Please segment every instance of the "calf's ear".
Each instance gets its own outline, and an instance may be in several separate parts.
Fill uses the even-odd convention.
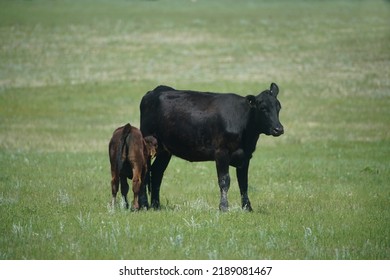
[[[157,151],[157,145],[158,147],[157,140],[152,136],[148,136],[144,138],[144,143],[148,151],[148,153],[152,158],[156,155]]]
[[[275,83],[271,83],[270,88],[271,94],[276,97],[277,96],[279,92],[279,88],[278,87]]]
[[[256,97],[252,95],[248,95],[247,97],[246,95],[246,98],[248,102],[251,107],[255,107],[256,105]]]

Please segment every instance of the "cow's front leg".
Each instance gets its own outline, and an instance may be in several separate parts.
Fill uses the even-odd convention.
[[[145,209],[146,211],[149,207],[148,198],[146,190],[146,185],[149,183],[145,183],[145,180],[142,180],[141,183],[139,195],[138,199],[139,203],[140,210],[141,209]]]
[[[151,169],[151,206],[155,209],[160,209],[160,201],[159,196],[160,188],[163,176],[171,158],[171,154],[165,151],[162,152],[156,156],[156,158],[153,163]]]
[[[241,166],[236,168],[236,170],[237,178],[240,190],[241,197],[242,203],[242,209],[245,210],[252,211],[251,203],[250,202],[248,196],[248,176],[249,160],[248,160]]]
[[[228,200],[227,195],[230,185],[229,164],[229,156],[227,152],[217,152],[216,155],[216,166],[218,178],[218,183],[220,188],[221,196],[220,202],[219,209],[224,212],[228,210]]]
[[[149,207],[148,199],[147,190],[151,191],[150,172],[151,163],[151,159],[149,158],[147,162],[147,168],[144,167],[143,169],[141,187],[139,197],[139,204],[140,208],[147,210]]]

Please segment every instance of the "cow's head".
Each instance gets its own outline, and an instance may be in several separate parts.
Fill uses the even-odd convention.
[[[152,136],[148,136],[144,138],[144,143],[147,151],[147,155],[151,157],[153,159],[157,152],[158,143],[156,138]]]
[[[263,133],[267,135],[271,135],[276,137],[281,135],[285,132],[283,126],[279,120],[279,112],[281,108],[281,105],[277,98],[279,91],[278,86],[274,83],[272,83],[269,90],[265,90],[256,96],[246,96],[251,106],[255,111],[256,126],[260,129],[259,133]]]

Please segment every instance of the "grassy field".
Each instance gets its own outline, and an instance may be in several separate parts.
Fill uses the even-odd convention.
[[[390,3],[386,1],[258,1],[253,0],[133,1],[51,1],[47,0],[15,1],[0,0],[0,259],[390,259]],[[286,131],[281,138],[261,137],[251,163],[249,175],[249,195],[255,212],[249,213],[240,210],[240,197],[234,169],[231,169],[232,184],[229,192],[230,212],[222,213],[218,210],[219,194],[214,162],[190,163],[173,157],[164,177],[161,193],[162,210],[131,212],[120,208],[110,209],[110,177],[108,155],[108,142],[114,129],[127,122],[139,127],[139,103],[144,93],[160,84],[167,84],[176,88],[255,94],[269,87],[272,81],[280,86],[281,119]]]

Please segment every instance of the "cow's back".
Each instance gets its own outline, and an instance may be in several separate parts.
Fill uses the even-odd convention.
[[[244,98],[235,94],[223,94],[206,92],[188,91],[181,91],[165,86],[160,86],[145,95],[141,102],[141,131],[144,136],[152,135],[156,137],[159,142],[159,147],[163,147],[173,154],[190,161],[200,161],[213,160],[216,149],[224,145],[229,145],[229,149],[233,152],[239,148],[241,137],[247,123],[249,114],[249,108],[247,103]]]

